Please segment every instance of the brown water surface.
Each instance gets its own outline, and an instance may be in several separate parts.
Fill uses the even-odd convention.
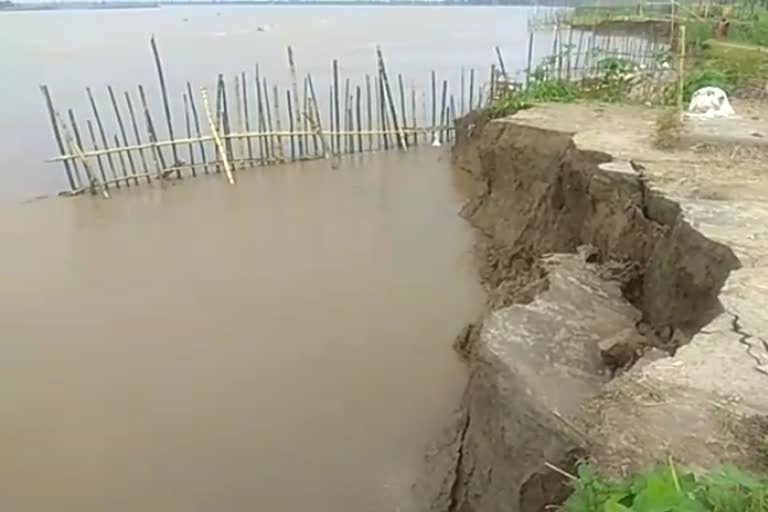
[[[222,176],[188,180],[177,186],[123,190],[108,201],[88,198],[46,200],[1,210],[0,233],[3,241],[0,302],[0,376],[0,509],[15,512],[220,512],[266,510],[274,512],[410,511],[409,487],[421,470],[423,449],[457,403],[464,384],[463,369],[449,348],[453,335],[481,309],[482,295],[471,266],[471,231],[456,215],[462,198],[444,152],[425,149],[405,155],[394,153],[347,161],[335,172],[324,162],[243,172],[237,187],[226,186]]]

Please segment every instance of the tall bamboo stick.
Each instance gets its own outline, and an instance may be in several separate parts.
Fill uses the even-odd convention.
[[[280,100],[279,91],[277,85],[274,85],[273,88],[274,110],[275,126],[277,133],[281,132],[281,119],[279,107]],[[279,161],[285,161],[282,136],[278,134],[274,137],[276,137],[277,152],[277,157]]]
[[[534,47],[534,39],[535,31],[531,30],[529,34],[527,57],[526,73],[525,84],[526,89],[530,88],[531,82],[531,78],[532,66]]]
[[[266,132],[266,126],[264,114],[264,108],[262,94],[261,81],[258,64],[255,65],[255,83],[257,98],[257,132]],[[264,166],[269,157],[268,151],[269,147],[267,140],[265,138],[259,137],[258,139],[259,143],[260,161],[261,165]]]
[[[362,92],[360,86],[356,86],[356,94],[355,98],[356,112],[356,123],[358,132],[358,146],[357,148],[359,153],[363,153],[363,137],[362,132],[363,128],[362,124],[361,107],[361,100]]]
[[[499,69],[503,77],[507,77],[506,69],[503,57],[500,49],[499,46],[496,46],[495,49],[499,64]]]
[[[400,100],[401,120],[401,128],[405,128],[407,123],[406,110],[405,91],[403,81],[402,74],[398,74],[398,83]],[[403,140],[402,143],[407,147],[407,137],[403,136]]]
[[[97,108],[94,97],[90,88],[86,88],[86,92],[92,109],[103,147],[108,150],[109,149],[109,145],[100,115]],[[107,160],[112,178],[117,179],[117,172],[111,154],[107,154]],[[119,183],[116,183],[116,187],[120,189]]]
[[[345,82],[344,95],[344,113],[345,119],[344,123],[345,129],[349,131],[349,125],[351,120],[349,115],[350,109],[351,100],[350,93],[350,80],[346,78]],[[353,153],[354,143],[352,135],[348,135],[345,139],[345,149],[347,153]]]
[[[368,131],[372,132],[374,126],[373,119],[372,104],[371,83],[370,76],[366,73],[366,95],[367,117],[367,123]],[[370,134],[368,137],[368,146],[369,152],[373,150],[374,137]]]
[[[329,149],[323,132],[320,111],[311,76],[308,73],[307,78],[307,83],[311,101],[313,113],[313,115],[309,122],[314,125],[313,127],[319,135],[319,139],[321,143],[323,152],[323,157],[328,160],[329,156]]]
[[[139,84],[138,88],[140,100],[144,111],[148,134],[150,142],[152,145],[152,152],[156,166],[156,174],[158,178],[162,178],[163,170],[166,166],[164,157],[158,146],[158,139],[151,116],[143,86]]]
[[[235,107],[237,118],[237,129],[239,133],[246,133],[242,102],[242,94],[240,84],[240,75],[235,75],[234,82]],[[246,138],[239,138],[240,159],[245,162],[247,155]],[[243,164],[241,167],[245,167]]]
[[[60,155],[65,155],[65,150],[58,124],[56,118],[55,111],[49,89],[48,89],[47,85],[41,85],[40,88],[45,100],[54,136]],[[63,162],[67,179],[71,191],[75,191],[76,187],[72,170],[68,161]]]
[[[414,130],[418,130],[417,121],[417,109],[416,90],[416,86],[413,82],[411,89],[411,101],[412,129]],[[414,146],[418,146],[418,132],[414,131],[412,137],[412,143]]]
[[[128,91],[124,91],[125,100],[131,122],[135,143],[140,146],[143,144],[137,122],[135,113],[130,95]],[[151,179],[144,149],[139,149],[139,154],[142,165],[143,172],[146,176],[147,182],[151,184]],[[103,177],[105,185],[106,185],[106,178]]]
[[[160,57],[156,41],[154,36],[152,36],[150,41],[158,75],[162,97],[168,131],[171,144],[171,149],[174,161],[174,166],[177,166],[180,161],[178,157],[176,145],[173,143],[174,135],[170,108],[164,74]],[[180,172],[177,172],[177,177],[181,177]]]
[[[335,146],[336,154],[339,154],[341,150],[341,137],[339,133],[341,124],[340,120],[339,89],[339,67],[338,60],[334,59],[333,62],[333,79],[331,100],[332,114],[334,117],[334,126],[337,132],[335,139]]]
[[[248,91],[249,89],[247,81],[247,76],[245,72],[241,72],[242,98],[245,130],[249,132],[251,131],[248,98]],[[254,157],[251,136],[246,139],[249,166],[254,165]]]
[[[198,139],[201,139],[202,135],[201,127],[195,101],[190,82],[187,82],[186,85],[188,97],[196,134]],[[204,173],[209,174],[205,143],[201,140],[199,142],[199,147]]]
[[[473,102],[474,98],[475,78],[475,72],[474,68],[470,68],[469,89],[469,96],[468,100],[469,106],[470,111],[474,110],[474,106]]]
[[[79,129],[75,118],[74,111],[70,108],[68,111],[68,116],[70,124],[74,137],[74,141],[77,148],[79,148],[81,153],[84,146],[81,137]],[[87,169],[83,169],[85,170],[87,175]],[[84,165],[87,165],[87,161]],[[78,180],[79,182],[79,175]]]
[[[286,101],[290,135],[289,138],[290,151],[291,155],[291,160],[294,161],[296,160],[296,148],[294,130],[295,130],[293,113],[293,109],[291,93],[291,89],[286,89]],[[299,141],[302,139],[299,137]]]
[[[301,115],[299,105],[299,93],[296,69],[293,51],[291,46],[288,46],[287,48],[292,87],[293,93],[292,93],[295,103],[295,109],[292,105],[291,108],[295,113],[295,126],[298,128],[301,124]],[[298,151],[301,159],[303,158],[304,152],[304,146],[301,136],[298,139]],[[291,139],[291,143],[293,144],[293,139]]]
[[[461,69],[460,82],[460,103],[461,115],[464,115],[466,113],[465,106],[465,69],[462,65]]]
[[[381,49],[377,47],[377,51],[379,63],[379,72],[384,85],[384,89],[389,105],[389,111],[392,121],[398,144],[403,150],[407,150],[407,145],[397,118],[397,112],[394,100],[393,99],[385,63]]]
[[[204,87],[201,91],[203,101],[203,105],[209,125],[210,132],[214,138],[215,144],[219,154],[219,158],[222,160],[228,182],[231,184],[235,184],[235,179],[228,159],[226,150],[219,134],[210,109],[207,92]]]
[[[183,93],[183,98],[185,117],[185,121],[186,137],[191,140],[192,137],[192,131],[190,110],[189,101],[186,93]],[[188,144],[188,153],[192,176],[196,177],[195,159],[194,152],[194,148],[192,144]]]
[[[437,94],[436,75],[434,69],[431,73],[432,111],[432,115],[431,124],[432,132],[431,137],[433,142],[438,139],[435,131],[437,122]]]
[[[95,194],[98,183],[86,157],[84,156],[81,148],[72,137],[67,128],[66,124],[62,121],[60,116],[56,113],[56,119],[61,126],[65,141],[69,148],[70,152],[74,152],[76,156],[80,159],[89,184],[89,188],[92,194]],[[102,192],[105,198],[109,198],[109,194],[106,187],[102,187]]]
[[[387,132],[387,121],[385,93],[384,91],[383,80],[380,75],[377,77],[378,89],[378,96],[379,104],[378,109],[380,125],[384,150],[389,150],[389,140]]]
[[[439,140],[441,143],[445,141],[445,126],[447,122],[446,116],[447,108],[447,92],[448,84],[447,80],[443,80],[442,93],[441,107],[440,114],[440,123]]]
[[[115,116],[122,140],[124,146],[129,146],[127,134],[112,86],[108,84],[107,88],[109,97],[114,110]],[[131,152],[126,150],[126,155],[132,175],[135,177],[134,182],[137,186],[140,182],[136,176],[136,167]]]

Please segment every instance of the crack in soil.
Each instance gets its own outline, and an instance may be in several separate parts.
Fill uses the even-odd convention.
[[[754,346],[749,340],[755,339],[760,341],[768,354],[768,342],[761,337],[753,335],[747,332],[743,331],[740,321],[740,315],[727,311],[732,317],[731,325],[734,332],[740,336],[739,343],[746,347],[746,352],[756,363],[754,368],[762,373],[766,374],[766,367],[768,363],[764,362],[761,358],[753,353],[752,350]]]

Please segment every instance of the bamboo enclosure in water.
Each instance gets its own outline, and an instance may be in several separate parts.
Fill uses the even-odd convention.
[[[73,109],[66,109],[66,116],[56,110],[49,85],[40,85],[59,155],[47,161],[63,163],[70,196],[86,192],[109,196],[108,190],[201,174],[224,173],[229,183],[236,183],[236,171],[252,167],[316,159],[329,159],[334,168],[342,155],[392,149],[403,151],[420,144],[440,145],[454,138],[454,120],[491,103],[503,91],[528,88],[541,80],[581,80],[598,70],[600,55],[625,58],[655,68],[663,47],[654,39],[622,42],[581,32],[576,39],[571,29],[564,38],[559,26],[553,29],[552,54],[534,63],[534,31],[529,36],[522,81],[514,81],[500,48],[494,47],[496,62],[490,65],[490,73],[461,66],[458,85],[432,71],[425,74],[425,88],[398,73],[390,76],[382,48],[375,48],[374,74],[365,75],[361,84],[344,75],[343,62],[332,59],[328,95],[318,94],[312,74],[299,75],[295,51],[287,46],[288,85],[283,87],[271,82],[256,63],[252,73],[242,71],[230,77],[219,74],[210,97],[205,87],[196,88],[188,80],[179,95],[184,114],[175,119],[171,94],[156,37],[150,40],[160,99],[149,97],[142,83],[133,91],[116,91],[112,85],[106,85],[107,117],[114,116],[113,129],[105,120],[93,88],[85,88],[90,114],[83,133]],[[151,106],[162,105],[161,117],[167,136],[160,137]],[[319,98],[327,97],[330,103],[323,109]],[[90,146],[86,147],[82,134],[88,133]],[[490,75],[486,83],[478,79]]]
[[[253,74],[243,71],[229,78],[219,74],[212,95],[203,86],[196,90],[188,80],[180,95],[183,107],[182,122],[175,118],[168,82],[157,39],[153,36],[150,41],[166,136],[160,137],[148,90],[144,85],[137,86],[138,99],[129,91],[118,91],[111,85],[106,86],[109,113],[114,117],[114,134],[102,113],[94,88],[85,88],[91,116],[86,121],[91,146],[84,143],[74,110],[67,109],[67,121],[55,107],[49,85],[41,86],[59,155],[47,161],[63,163],[69,189],[65,194],[76,195],[85,192],[109,194],[110,189],[204,174],[224,172],[229,183],[236,183],[236,170],[291,161],[330,159],[335,167],[340,156],[391,148],[403,151],[422,142],[438,145],[453,137],[452,119],[482,105],[473,105],[473,98],[481,98],[473,78],[468,88],[469,102],[462,85],[459,112],[446,106],[448,80],[443,80],[442,98],[432,96],[432,111],[441,113],[430,125],[419,125],[416,98],[425,94],[417,88],[416,81],[406,81],[402,74],[390,75],[381,48],[376,49],[374,75],[367,75],[361,84],[343,76],[342,62],[332,59],[328,115],[319,103],[311,73],[300,78],[295,54],[291,46],[287,50],[290,82],[286,88],[272,83],[256,65]]]

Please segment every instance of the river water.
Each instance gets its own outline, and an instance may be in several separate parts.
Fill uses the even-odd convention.
[[[457,331],[480,312],[483,295],[472,268],[470,228],[455,214],[463,199],[461,177],[452,172],[445,151],[425,148],[407,153],[390,153],[343,160],[338,171],[321,161],[241,173],[237,186],[227,185],[221,174],[192,179],[164,188],[146,186],[118,192],[110,199],[51,199],[0,208],[0,232],[3,242],[0,366],[0,447],[0,507],[17,512],[182,512],[297,511],[416,512],[409,487],[421,472],[424,449],[458,403],[464,384],[463,368],[449,347]]]
[[[494,46],[501,46],[509,72],[524,69],[526,57],[528,7],[308,7],[252,6],[204,7],[187,6],[140,10],[0,13],[0,60],[3,64],[3,94],[0,100],[0,202],[14,202],[67,189],[62,165],[42,162],[57,153],[38,84],[49,84],[56,104],[66,118],[66,107],[74,108],[86,141],[85,119],[92,118],[86,101],[85,86],[92,87],[110,140],[117,131],[105,87],[111,83],[121,100],[123,91],[130,91],[137,106],[136,86],[144,83],[162,139],[166,137],[157,80],[149,44],[150,35],[156,35],[162,55],[178,134],[183,120],[182,92],[188,79],[196,90],[205,85],[212,91],[218,72],[230,80],[242,71],[252,74],[256,62],[269,82],[285,88],[290,84],[286,46],[294,46],[299,76],[312,73],[320,102],[326,105],[331,61],[340,60],[342,81],[349,77],[354,85],[362,85],[365,73],[376,73],[375,47],[381,45],[392,80],[401,72],[407,87],[419,89],[419,105],[429,93],[430,71],[435,71],[439,81],[449,80],[458,103],[461,68],[477,70],[476,84],[487,81],[491,64],[496,62]],[[551,37],[537,37],[534,60],[550,51]]]

